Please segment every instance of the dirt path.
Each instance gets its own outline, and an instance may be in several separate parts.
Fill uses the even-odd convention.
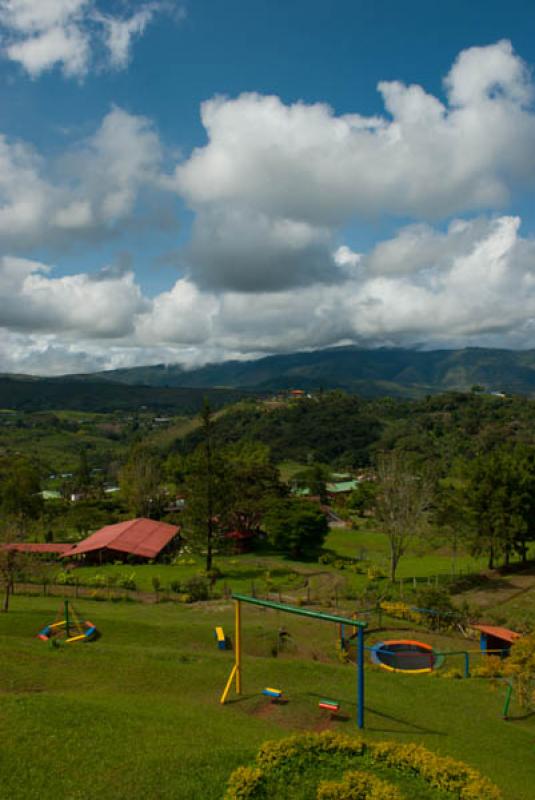
[[[503,605],[523,594],[535,588],[535,577],[534,568],[530,567],[525,573],[519,573],[507,575],[501,575],[497,573],[488,574],[489,581],[488,585],[483,588],[479,588],[462,594],[462,598],[470,604],[474,604],[484,608],[494,607]]]

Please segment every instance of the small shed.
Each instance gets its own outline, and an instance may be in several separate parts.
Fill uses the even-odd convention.
[[[508,655],[512,644],[518,639],[521,638],[521,634],[502,627],[478,624],[471,626],[480,633],[480,648],[482,653],[502,655],[502,657]]]

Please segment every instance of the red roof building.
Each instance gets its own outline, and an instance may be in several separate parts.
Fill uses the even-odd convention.
[[[480,624],[473,624],[471,627],[486,635],[503,641],[511,644],[518,639],[521,638],[521,634],[518,633],[506,628]]]
[[[178,526],[145,518],[135,519],[103,527],[64,553],[64,557],[70,557],[82,555],[98,554],[100,561],[126,554],[143,559],[154,559],[168,546],[177,535],[180,530]]]
[[[72,548],[72,543],[36,543],[18,542],[16,543],[12,543],[0,544],[0,549],[19,552],[35,553],[40,554],[45,554],[49,553],[54,554],[63,554]]]
[[[511,646],[517,639],[521,638],[521,634],[506,628],[481,624],[474,624],[471,627],[480,632],[480,649],[482,653],[491,654],[497,654],[503,657],[509,654]]]

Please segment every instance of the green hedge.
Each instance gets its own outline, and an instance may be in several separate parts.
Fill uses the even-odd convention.
[[[393,742],[369,742],[343,734],[326,732],[301,734],[262,744],[253,766],[239,768],[231,774],[224,800],[267,800],[269,796],[269,781],[276,776],[279,781],[297,774],[305,775],[306,771],[324,764],[332,767],[333,759],[350,760],[363,759],[364,764],[383,765],[393,770],[422,779],[430,786],[459,800],[501,800],[502,796],[498,788],[468,765],[448,757],[439,756],[416,744],[400,744]],[[350,770],[338,781],[320,781],[316,795],[317,800],[401,800],[403,796],[396,787],[365,772]]]

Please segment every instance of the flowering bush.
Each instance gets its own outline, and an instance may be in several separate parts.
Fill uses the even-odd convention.
[[[279,780],[290,780],[291,776],[306,774],[307,769],[318,767],[322,761],[331,768],[337,758],[342,765],[364,756],[367,763],[375,763],[419,777],[442,793],[448,793],[459,800],[501,800],[501,794],[497,787],[471,767],[452,758],[439,756],[416,744],[400,744],[393,742],[366,743],[362,739],[330,732],[294,735],[289,738],[263,743],[252,767],[241,767],[232,773],[224,800],[264,800],[269,797],[269,781],[274,775]],[[346,771],[341,781],[320,781],[316,796],[318,800],[400,800],[402,796],[396,787],[365,772],[351,770]]]
[[[319,784],[317,795],[317,800],[403,800],[403,795],[394,785],[365,772],[352,771],[344,774],[342,781],[324,781]]]
[[[401,601],[391,601],[383,600],[380,604],[381,609],[390,616],[399,619],[408,620],[418,624],[425,622],[425,615],[413,610],[411,606]]]
[[[511,650],[504,669],[504,674],[508,676],[512,679],[515,692],[518,700],[523,708],[529,708],[535,700],[533,691],[533,687],[535,682],[535,633],[518,639],[512,646]]]

